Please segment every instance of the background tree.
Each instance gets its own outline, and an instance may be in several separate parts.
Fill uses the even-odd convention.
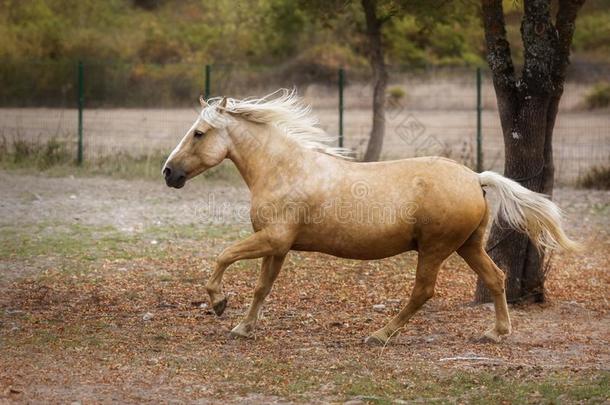
[[[418,28],[421,33],[425,33],[436,25],[460,19],[470,9],[467,2],[450,2],[442,0],[434,0],[426,2],[414,1],[382,0],[361,0],[362,9],[364,14],[367,40],[365,50],[372,72],[373,94],[372,108],[373,112],[372,126],[363,161],[376,161],[380,159],[383,146],[383,141],[385,133],[385,112],[386,92],[388,80],[388,72],[386,62],[383,29],[391,19],[400,19],[408,16],[413,17],[418,23]]]
[[[353,35],[365,37],[358,51],[367,57],[372,74],[373,95],[372,100],[372,126],[363,161],[376,161],[380,159],[382,150],[385,131],[385,111],[386,91],[388,80],[388,72],[386,62],[386,37],[383,29],[393,21],[411,17],[418,33],[423,34],[431,31],[434,26],[460,20],[465,21],[464,17],[472,9],[469,2],[454,2],[443,0],[433,0],[425,2],[413,0],[360,0],[359,4],[353,1],[345,0],[301,0],[300,6],[325,21],[327,26],[332,26],[338,17],[347,15],[353,24]],[[423,43],[421,49],[425,48],[427,44]]]
[[[524,51],[523,66],[520,77],[516,77],[511,54],[510,44],[507,40],[502,0],[482,0],[482,15],[485,34],[488,61],[496,94],[505,147],[505,176],[516,180],[529,189],[552,196],[554,173],[552,143],[553,130],[565,79],[577,14],[585,0],[559,0],[554,23],[551,16],[551,0],[524,0],[521,27],[521,35]],[[489,254],[507,274],[507,295],[509,302],[528,300],[539,302],[544,301],[544,254],[540,254],[524,234],[505,230],[501,223],[492,227],[488,247]],[[480,302],[489,300],[488,292],[479,279],[475,299]]]
[[[385,132],[385,96],[388,79],[387,67],[385,61],[381,30],[383,25],[388,19],[392,17],[392,12],[387,12],[381,15],[377,9],[377,0],[361,0],[366,22],[366,30],[368,50],[368,56],[373,76],[373,110],[372,127],[363,161],[376,161],[380,158],[383,145],[383,140]]]

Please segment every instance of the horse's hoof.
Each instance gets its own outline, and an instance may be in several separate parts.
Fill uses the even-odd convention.
[[[213,309],[215,313],[217,316],[221,316],[225,310],[227,305],[227,299],[225,298],[213,305]]]
[[[370,346],[384,346],[387,342],[387,340],[383,340],[383,339],[375,335],[370,335],[372,336],[368,336],[365,340],[364,343]]]
[[[251,335],[252,328],[251,326],[241,323],[231,330],[230,335],[231,337],[236,338],[249,338]]]
[[[477,340],[481,343],[500,343],[502,339],[502,337],[495,329],[491,329],[487,331]]]

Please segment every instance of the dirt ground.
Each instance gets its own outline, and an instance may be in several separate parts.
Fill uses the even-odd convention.
[[[404,331],[382,349],[363,345],[363,337],[381,326],[406,303],[414,278],[415,254],[407,254],[379,261],[352,261],[311,253],[292,252],[266,304],[264,314],[253,339],[235,340],[227,335],[247,309],[258,272],[259,261],[238,262],[227,271],[224,282],[230,305],[221,318],[207,308],[204,285],[216,255],[230,243],[250,233],[246,218],[249,196],[244,186],[196,179],[181,190],[168,190],[161,181],[131,181],[100,177],[47,177],[0,171],[0,403],[132,403],[137,402],[256,403],[607,403],[610,399],[610,322],[608,296],[610,281],[610,192],[559,188],[554,197],[567,214],[567,233],[584,242],[588,250],[581,254],[554,253],[547,283],[547,304],[511,307],[514,333],[497,345],[477,340],[494,318],[491,305],[471,305],[476,278],[459,257],[450,257],[441,271],[435,297],[417,314]]]

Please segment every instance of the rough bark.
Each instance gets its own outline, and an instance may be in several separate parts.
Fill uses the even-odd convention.
[[[506,39],[504,17],[501,0],[482,0],[482,8],[488,58],[498,102],[505,147],[505,176],[515,179],[528,189],[552,195],[554,170],[552,148],[552,136],[560,99],[562,95],[576,15],[585,0],[561,0],[556,19],[556,26],[552,23],[549,0],[524,0],[524,14],[521,27],[521,34],[524,47],[524,65],[520,79],[516,80],[510,52],[510,46]],[[538,252],[525,235],[507,229],[503,223],[492,225],[487,248],[491,257],[507,274],[506,292],[509,302],[526,301],[540,302],[544,300],[544,255]],[[487,302],[492,297],[479,279],[475,296],[476,302]]]
[[[383,145],[383,140],[385,132],[385,96],[388,78],[388,75],[384,58],[381,30],[384,20],[377,15],[377,7],[376,0],[362,0],[362,6],[365,14],[367,35],[369,50],[369,59],[373,74],[374,89],[373,94],[373,123],[363,161],[376,161],[380,158]]]

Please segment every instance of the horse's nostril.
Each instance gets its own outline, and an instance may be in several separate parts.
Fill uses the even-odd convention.
[[[163,173],[165,178],[169,178],[171,175],[171,169],[169,167],[165,167],[167,168],[164,168]]]

